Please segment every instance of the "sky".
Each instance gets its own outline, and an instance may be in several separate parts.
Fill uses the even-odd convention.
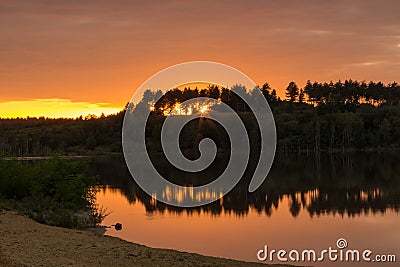
[[[400,1],[394,0],[381,1],[369,0],[317,0],[291,1],[285,0],[221,1],[121,1],[60,0],[56,1],[2,0],[0,4],[0,117],[33,116],[74,117],[78,114],[109,114],[121,109],[130,99],[137,88],[152,75],[169,66],[188,61],[202,60],[220,62],[231,66],[245,73],[259,85],[268,82],[282,97],[288,82],[295,81],[301,88],[308,80],[317,81],[343,80],[351,78],[355,80],[378,80],[386,83],[400,80]]]

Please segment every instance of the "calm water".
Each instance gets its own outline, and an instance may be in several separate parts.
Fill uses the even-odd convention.
[[[400,155],[396,153],[389,154],[369,153],[358,153],[341,155],[297,156],[279,155],[276,159],[266,182],[255,193],[247,194],[249,179],[244,179],[223,199],[201,208],[181,209],[164,205],[150,197],[139,188],[130,177],[122,157],[100,157],[93,160],[92,171],[100,177],[102,185],[97,197],[98,204],[112,213],[104,220],[104,225],[111,225],[117,222],[123,223],[123,231],[108,230],[105,234],[153,247],[168,248],[214,256],[251,261],[257,261],[256,253],[266,245],[271,249],[300,250],[313,249],[318,252],[329,247],[336,249],[336,240],[344,237],[348,243],[348,249],[370,249],[375,254],[396,254],[397,263],[378,264],[369,262],[368,266],[397,266],[400,259]],[[326,261],[319,263],[297,263],[297,265],[330,266],[345,266],[349,263],[338,262],[334,263]],[[351,266],[367,266],[365,263],[351,264]],[[199,180],[203,177],[190,177]]]

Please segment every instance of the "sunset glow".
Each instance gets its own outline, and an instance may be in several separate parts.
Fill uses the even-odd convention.
[[[224,63],[244,72],[258,85],[268,82],[282,98],[289,82],[294,81],[301,87],[308,81],[352,80],[381,81],[387,83],[398,80],[400,71],[399,57],[400,25],[397,12],[400,6],[398,1],[382,4],[375,1],[326,1],[322,3],[311,1],[237,1],[228,4],[220,1],[186,1],[172,4],[167,1],[135,2],[101,2],[57,1],[50,3],[4,0],[0,6],[2,10],[0,29],[0,86],[1,116],[43,115],[68,117],[90,113],[108,113],[125,106],[139,86],[150,77],[164,68],[187,61],[204,60]],[[32,101],[37,103],[34,99],[64,99],[73,103],[64,111],[49,110],[46,102],[42,111],[38,112],[36,104],[14,109],[15,101]],[[361,62],[379,62],[376,64],[358,64]],[[89,106],[105,102],[110,105]],[[199,24],[195,17],[203,17]],[[86,103],[77,107],[74,103]]]
[[[200,113],[204,113],[207,112],[207,111],[209,107],[206,105],[202,105],[204,106],[201,106],[200,110],[199,108]]]
[[[114,107],[106,103],[73,102],[67,99],[35,99],[31,100],[0,102],[0,118],[14,118],[18,117],[22,118],[29,117],[63,118],[76,118],[80,116],[84,117],[90,114],[91,115],[101,116],[101,114],[107,115],[116,113],[122,110],[122,107]]]
[[[176,115],[191,115],[197,112],[202,113],[202,114],[207,112],[214,105],[210,103],[199,102],[195,102],[197,103],[183,105],[183,104],[180,103],[176,103],[172,109],[172,110],[166,107],[162,108],[164,117],[165,116]],[[151,106],[150,105],[150,110],[154,110],[155,109]]]
[[[399,265],[400,243],[400,0],[338,0],[278,1],[254,0],[214,1],[152,0],[148,1],[0,0],[0,228],[0,265],[15,266],[275,266],[354,267],[378,264],[383,267]]]

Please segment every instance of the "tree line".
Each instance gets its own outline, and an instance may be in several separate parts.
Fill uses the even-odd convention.
[[[266,83],[259,88],[262,94],[268,102],[274,115],[277,130],[278,142],[277,147],[278,151],[295,152],[330,151],[360,149],[398,149],[400,145],[400,86],[394,82],[386,85],[381,82],[362,82],[347,80],[327,83],[312,82],[308,81],[302,89],[294,82],[290,82],[285,91],[285,100],[279,97],[276,90]],[[4,155],[17,156],[49,155],[53,153],[68,154],[80,154],[112,152],[121,152],[121,133],[123,117],[127,109],[132,108],[130,103],[118,114],[108,116],[66,119],[28,118],[0,119],[0,153]],[[250,107],[237,95],[227,88],[211,85],[206,88],[195,88],[173,89],[162,95],[157,103],[150,103],[159,92],[146,91],[142,101],[153,109],[151,116],[155,118],[148,126],[152,132],[161,127],[166,113],[170,112],[178,104],[195,97],[210,97],[226,103],[240,115],[244,121],[253,127]],[[248,90],[238,84],[236,90],[242,90],[250,102],[259,97],[254,90]],[[188,140],[187,146],[191,148],[196,141]],[[191,133],[198,137],[198,133]]]
[[[377,107],[386,105],[393,106],[397,106],[400,101],[400,85],[395,82],[386,85],[381,82],[364,82],[349,80],[325,83],[307,81],[305,86],[301,88],[293,81],[289,83],[285,91],[285,99],[281,99],[277,94],[277,91],[271,87],[268,83],[249,91],[244,87],[240,85],[235,85],[235,89],[245,91],[249,100],[255,97],[254,90],[259,89],[269,103],[273,106],[277,103],[283,102],[308,104],[314,107],[327,105],[331,108],[330,112],[345,111],[353,111],[362,104],[368,104]],[[210,85],[202,89],[186,87],[183,90],[176,88],[167,92],[155,105],[155,109],[166,108],[171,108],[177,103],[181,103],[192,98],[201,97],[208,97],[218,99],[227,104],[237,111],[241,111],[244,104],[243,100],[227,88],[214,85]],[[152,97],[151,91],[146,91],[143,98],[144,101],[152,99],[158,94],[163,94],[157,91]]]

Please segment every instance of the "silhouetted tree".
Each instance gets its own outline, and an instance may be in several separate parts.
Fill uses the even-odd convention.
[[[299,96],[299,103],[304,103],[305,98],[304,94],[303,89],[300,89]]]
[[[295,102],[297,98],[299,95],[299,89],[296,83],[292,81],[292,83],[291,81],[286,89],[286,90],[285,94],[287,99],[289,99],[290,102]]]

